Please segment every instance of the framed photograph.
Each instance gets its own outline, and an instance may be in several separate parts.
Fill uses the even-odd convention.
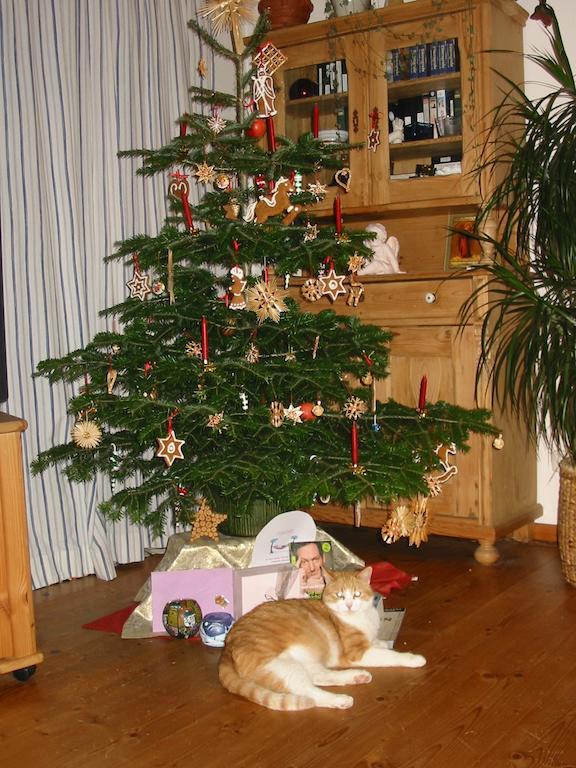
[[[445,266],[446,270],[455,269],[461,269],[469,265],[481,263],[483,259],[483,255],[480,241],[474,239],[471,235],[474,229],[475,220],[475,216],[451,215],[449,219],[446,251]]]
[[[321,597],[325,584],[324,571],[333,569],[333,560],[332,543],[328,540],[310,541],[304,541],[292,542],[290,546],[290,561],[293,567],[299,570],[302,597],[317,598]]]

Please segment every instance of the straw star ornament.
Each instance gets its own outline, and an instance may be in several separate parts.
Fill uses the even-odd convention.
[[[200,538],[205,537],[218,541],[219,537],[217,529],[218,525],[227,519],[227,515],[215,513],[209,505],[206,499],[202,497],[200,503],[198,510],[196,513],[190,535],[190,541],[192,542]]]
[[[207,18],[212,22],[215,33],[218,34],[223,31],[230,31],[232,35],[235,50],[237,54],[241,54],[244,49],[244,46],[240,29],[242,24],[248,24],[253,22],[255,18],[254,3],[247,0],[208,0],[199,10],[199,15]]]

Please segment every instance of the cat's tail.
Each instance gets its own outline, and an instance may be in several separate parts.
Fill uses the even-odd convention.
[[[219,679],[224,688],[233,693],[241,696],[255,703],[273,710],[289,711],[309,709],[315,706],[314,701],[310,698],[291,693],[274,691],[257,682],[241,677],[238,673],[231,654],[225,649],[219,662]]]

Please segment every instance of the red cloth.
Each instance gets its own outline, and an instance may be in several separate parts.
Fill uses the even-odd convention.
[[[371,586],[373,590],[384,596],[388,596],[394,589],[402,589],[409,585],[412,581],[412,576],[390,564],[391,563],[381,561],[376,563],[366,564],[372,566]]]
[[[114,633],[120,635],[122,631],[124,624],[139,603],[134,602],[124,608],[83,625],[82,628],[92,630]]]

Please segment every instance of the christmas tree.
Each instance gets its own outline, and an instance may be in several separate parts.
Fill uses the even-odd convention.
[[[324,225],[314,220],[314,206],[327,192],[317,175],[319,168],[341,169],[343,152],[355,148],[321,141],[310,131],[295,141],[275,135],[271,72],[283,60],[280,51],[265,43],[266,19],[261,17],[246,48],[239,33],[245,5],[236,1],[207,4],[205,24],[190,21],[190,27],[205,43],[235,66],[234,90],[230,94],[195,86],[190,93],[194,109],[179,118],[176,136],[163,148],[122,153],[142,158],[142,175],[165,174],[171,209],[158,235],[142,234],[126,239],[109,258],[134,266],[125,301],[102,311],[110,329],[99,333],[83,348],[38,364],[38,373],[55,382],[74,382],[76,389],[68,408],[75,420],[68,443],[45,449],[32,463],[35,473],[57,463],[71,481],[83,482],[102,472],[110,478],[110,498],[100,503],[103,514],[115,521],[124,515],[159,532],[172,517],[206,531],[198,521],[213,512],[229,523],[249,520],[260,503],[277,512],[310,507],[319,496],[349,505],[367,497],[398,505],[404,499],[425,500],[432,490],[430,476],[440,464],[438,446],[452,444],[466,451],[469,433],[494,433],[487,412],[425,401],[425,385],[415,407],[376,401],[373,382],[387,376],[390,333],[328,309],[340,295],[357,304],[363,289],[356,276],[361,264],[370,258],[366,231],[344,231],[338,196],[334,221]],[[304,299],[326,301],[327,308],[317,313],[304,312],[286,291],[289,276],[301,271],[308,275],[302,289]],[[196,206],[189,202],[191,182],[203,191]],[[231,48],[221,43],[223,29],[232,36]]]

